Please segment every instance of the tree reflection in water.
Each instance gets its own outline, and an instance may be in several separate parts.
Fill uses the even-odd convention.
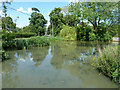
[[[3,74],[2,80],[3,78],[2,84],[3,82],[3,88],[13,88],[18,87],[16,88],[27,87],[29,88],[34,87],[39,87],[37,88],[44,87],[69,87],[94,87],[114,87],[113,83],[104,77],[105,76],[99,75],[99,73],[95,70],[90,66],[90,65],[92,61],[92,57],[97,55],[98,47],[102,49],[102,47],[105,45],[100,45],[96,43],[92,45],[92,43],[80,42],[73,41],[69,42],[65,42],[64,41],[60,42],[56,42],[52,43],[52,45],[48,47],[34,47],[28,50],[23,50],[9,51],[9,52],[11,59],[7,61],[3,62]],[[107,83],[102,83],[105,82]],[[75,82],[75,86],[74,84]]]

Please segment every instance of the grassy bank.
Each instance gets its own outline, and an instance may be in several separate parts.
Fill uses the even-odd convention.
[[[58,37],[51,37],[41,36],[43,37],[39,36],[33,36],[35,37],[25,38],[17,38],[11,41],[3,42],[3,45],[2,45],[5,50],[12,49],[19,49],[17,50],[23,49],[27,49],[31,47],[36,47],[49,46],[51,41],[62,40],[64,40],[62,38]]]
[[[31,47],[38,47],[49,46],[50,45],[52,41],[56,41],[63,40],[62,38],[58,37],[53,37],[39,36],[32,36],[34,37],[26,38],[17,38],[13,40],[9,41],[3,41],[2,44],[2,48],[5,50],[10,50],[17,49],[15,50],[29,49]],[[6,52],[2,50],[1,49],[2,58],[1,56],[3,62],[5,60],[8,59],[8,56]]]
[[[119,63],[120,59],[119,56],[118,49],[120,46],[114,45],[116,46],[108,46],[103,49],[101,54],[98,56],[97,57],[94,61],[93,65],[101,72],[105,75],[107,76],[112,80],[117,83],[119,82],[120,78],[120,73],[119,75],[120,69],[120,68],[117,67],[119,67]]]

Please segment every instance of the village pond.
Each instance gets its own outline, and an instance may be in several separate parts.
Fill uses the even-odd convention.
[[[6,51],[10,54],[10,59],[2,63],[2,87],[5,88],[117,88],[117,85],[113,82],[107,77],[100,73],[98,70],[91,66],[93,57],[97,57],[99,53],[99,49],[102,50],[107,44],[114,45],[109,43],[95,42],[87,42],[69,41],[57,41],[52,43],[50,46],[42,47],[34,47],[27,50],[16,50]]]

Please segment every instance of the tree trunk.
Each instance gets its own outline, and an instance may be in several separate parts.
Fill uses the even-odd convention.
[[[52,34],[54,37],[53,26],[53,22],[52,25]]]

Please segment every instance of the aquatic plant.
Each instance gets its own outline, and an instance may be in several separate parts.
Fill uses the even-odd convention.
[[[114,45],[116,46],[109,46],[105,47],[102,51],[102,55],[101,53],[99,56],[98,55],[96,59],[94,58],[95,61],[94,64],[91,65],[93,65],[101,72],[105,75],[109,77],[115,82],[119,82],[120,76],[118,72],[120,72],[120,68],[118,68],[119,66],[119,62],[120,60],[118,51],[118,47],[120,47],[120,46]]]

